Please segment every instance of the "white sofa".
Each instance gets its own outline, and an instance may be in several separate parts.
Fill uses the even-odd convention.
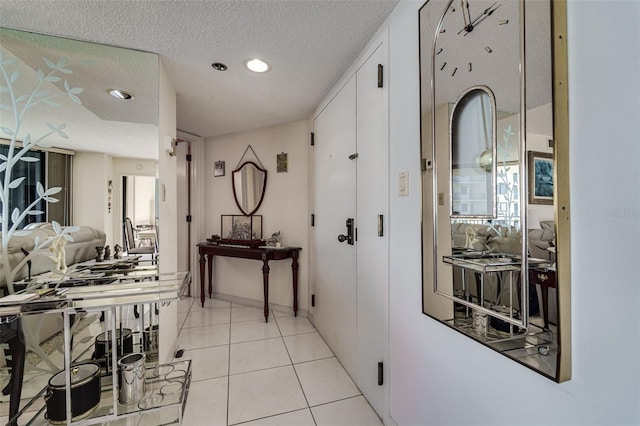
[[[78,231],[68,234],[74,239],[66,244],[65,248],[66,262],[68,266],[77,263],[93,259],[97,256],[96,247],[105,245],[107,235],[103,231],[86,226],[80,226]],[[43,241],[56,235],[51,223],[30,224],[25,230],[30,231],[28,235],[12,237],[9,244],[8,253],[1,253],[8,256],[10,268],[14,268],[25,256],[21,248],[31,253],[34,249],[36,237]],[[35,333],[39,333],[39,342],[43,341],[61,329],[61,321],[42,321],[41,326],[35,326],[41,315],[33,315],[25,318],[24,327],[30,329]],[[46,248],[32,255],[31,259],[32,264],[31,271],[32,276],[50,271],[54,266],[54,261],[51,257],[51,252]],[[0,264],[0,289],[6,287],[7,272],[2,261]],[[14,281],[18,281],[28,276],[28,268],[26,264],[15,274]]]
[[[67,265],[83,262],[96,257],[97,253],[95,247],[105,245],[106,235],[103,231],[86,226],[80,226],[78,231],[68,234],[74,239],[66,244],[65,249]],[[13,236],[10,241],[7,255],[9,259],[10,268],[14,268],[25,256],[21,249],[31,252],[34,248],[36,237],[42,242],[56,235],[50,223],[41,223],[24,228],[30,233],[24,236]],[[32,276],[49,271],[54,267],[54,262],[48,249],[42,249],[31,257],[32,266],[31,271]],[[0,287],[5,287],[7,271],[4,270],[4,266],[0,261]],[[27,277],[28,271],[26,263],[16,274],[14,281]]]

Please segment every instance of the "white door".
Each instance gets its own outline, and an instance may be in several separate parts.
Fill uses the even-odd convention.
[[[388,287],[388,231],[385,225],[388,221],[388,145],[386,111],[386,85],[378,86],[378,64],[384,64],[384,45],[380,45],[357,72],[357,199],[357,225],[358,230],[357,251],[357,384],[371,405],[382,418],[384,399],[383,385],[378,384],[378,364],[384,361],[384,343],[385,335],[384,310],[385,293]]]
[[[190,261],[189,257],[193,255],[192,243],[189,239],[189,225],[186,219],[189,212],[189,196],[188,171],[189,167],[187,159],[188,149],[188,142],[182,142],[177,144],[176,153],[177,193],[177,244],[179,248],[177,251],[177,271],[190,271]]]
[[[315,139],[314,152],[314,193],[313,198],[315,225],[312,229],[313,289],[315,296],[314,318],[315,326],[352,377],[356,378],[356,249],[346,241],[338,242],[338,235],[347,235],[346,220],[356,218],[356,162],[348,157],[356,152],[356,80],[354,76],[315,119],[314,126]]]
[[[315,138],[313,174],[315,226],[311,236],[313,291],[315,295],[314,320],[317,328],[375,410],[382,417],[384,413],[384,385],[378,385],[378,366],[384,359],[387,338],[384,306],[388,289],[388,232],[383,223],[388,222],[388,147],[387,88],[378,86],[378,65],[384,63],[385,51],[381,43],[364,62],[357,72],[320,113],[314,123]],[[354,219],[354,245],[338,241],[338,234],[347,234],[346,219]]]

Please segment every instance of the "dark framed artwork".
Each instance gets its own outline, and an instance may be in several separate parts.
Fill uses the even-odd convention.
[[[225,175],[225,162],[223,161],[216,161],[214,164],[214,177],[220,177]]]
[[[553,155],[549,153],[538,152],[534,151],[528,151],[529,177],[529,204],[543,204],[552,205],[554,192],[554,172]]]

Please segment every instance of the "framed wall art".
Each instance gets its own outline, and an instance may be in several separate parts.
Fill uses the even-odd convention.
[[[554,192],[554,174],[553,155],[549,153],[538,152],[534,151],[528,151],[529,173],[529,204],[545,204],[552,205]]]
[[[220,177],[225,175],[225,162],[223,161],[216,161],[214,164],[214,177]]]

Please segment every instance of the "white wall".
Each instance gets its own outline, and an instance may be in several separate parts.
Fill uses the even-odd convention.
[[[159,240],[162,245],[160,251],[159,272],[164,273],[176,272],[177,266],[177,237],[176,233],[177,225],[177,200],[176,157],[170,157],[165,151],[164,146],[165,136],[176,138],[176,94],[164,67],[159,59],[159,125],[158,146],[159,154],[158,165],[160,189],[159,216]],[[172,303],[168,306],[162,306],[160,314],[160,346],[159,361],[164,363],[171,361],[176,348],[177,330],[177,303]]]
[[[113,204],[111,212],[108,212],[108,181],[113,179],[113,158],[107,154],[90,152],[76,152],[73,161],[73,211],[72,224],[92,227],[104,231],[107,236],[106,244],[113,245],[113,222],[112,217],[114,213]],[[112,203],[114,194],[112,192]]]
[[[420,425],[609,424],[640,424],[640,300],[638,271],[640,224],[640,100],[640,52],[636,41],[640,39],[640,2],[607,1],[569,2],[568,20],[569,30],[571,174],[572,194],[572,272],[573,378],[568,383],[556,384],[423,315],[421,309],[420,180],[419,160],[420,154],[418,44],[418,10],[422,2],[402,1],[390,17],[390,179],[395,182],[400,171],[409,170],[411,192],[407,198],[391,194],[391,307],[391,400],[390,415],[399,425]]]
[[[146,176],[157,177],[157,161],[115,157],[113,160],[113,184],[112,207],[112,215],[114,235],[113,242],[123,246],[122,235],[123,224],[122,221],[122,176]]]
[[[112,157],[104,153],[86,152],[76,152],[73,161],[73,224],[89,226],[105,231],[107,238],[106,244],[112,246],[116,244],[123,245],[122,238],[122,219],[121,215],[122,203],[122,176],[131,175],[156,176],[156,161]],[[108,211],[108,180],[113,180],[111,199],[111,212]]]
[[[155,192],[156,182],[155,177],[139,176],[132,176],[134,197],[134,213],[132,219],[135,226],[142,225],[154,225],[156,216],[155,209]]]
[[[248,145],[252,146],[267,172],[266,190],[263,202],[256,215],[263,215],[263,238],[268,238],[273,233],[280,230],[284,245],[301,247],[300,259],[298,305],[300,309],[308,310],[308,271],[307,251],[308,245],[307,228],[309,221],[307,206],[307,152],[309,144],[308,121],[299,121],[293,123],[209,139],[205,143],[206,157],[205,180],[205,214],[206,218],[205,231],[208,237],[214,234],[221,235],[221,214],[241,214],[234,200],[231,175]],[[216,258],[214,292],[260,301],[263,297],[261,263],[253,260]],[[291,308],[294,302],[291,287],[291,261],[271,261],[269,302]],[[287,173],[277,173],[276,154],[287,152],[289,169]],[[213,166],[216,161],[225,161],[226,169],[224,177],[213,177]],[[256,161],[251,154],[247,159]]]

